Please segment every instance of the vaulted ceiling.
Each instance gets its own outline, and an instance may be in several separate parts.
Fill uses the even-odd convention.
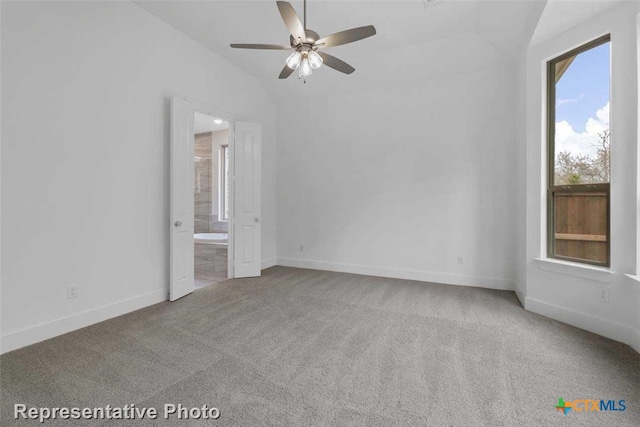
[[[409,85],[417,80],[435,78],[466,69],[480,67],[497,62],[508,62],[528,44],[546,2],[539,0],[442,0],[434,2],[420,0],[404,1],[349,1],[309,0],[307,7],[307,26],[323,36],[349,28],[372,24],[377,28],[377,36],[351,44],[327,49],[327,52],[349,63],[356,68],[356,72],[348,76],[325,67],[316,70],[305,86],[294,74],[286,80],[277,80],[289,51],[258,51],[230,48],[229,43],[261,43],[288,44],[288,34],[274,1],[136,1],[139,6],[261,80],[274,97],[322,94],[366,89],[376,85]],[[291,2],[302,18],[303,2],[296,0]]]
[[[567,29],[601,13],[614,8],[625,2],[625,0],[595,0],[578,2],[570,0],[548,0],[531,40],[531,44],[537,44],[561,33]]]

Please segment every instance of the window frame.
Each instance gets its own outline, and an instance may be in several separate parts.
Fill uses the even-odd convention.
[[[219,205],[218,220],[220,222],[229,222],[228,211],[225,201],[225,194],[224,190],[227,183],[227,176],[228,172],[225,167],[225,155],[229,148],[229,144],[221,144],[219,152],[219,184],[218,188],[219,200],[218,207]],[[227,212],[227,216],[225,218],[225,212]]]
[[[546,69],[547,79],[547,187],[547,256],[548,258],[610,268],[611,264],[611,194],[610,189],[611,183],[562,185],[555,185],[555,156],[556,91],[555,70],[556,64],[570,57],[575,56],[611,41],[611,34],[606,34],[554,58],[548,61]],[[606,223],[607,235],[606,246],[607,262],[604,263],[587,259],[575,258],[555,254],[555,206],[554,201],[556,192],[564,193],[569,192],[600,193],[605,192],[607,197],[606,208]],[[609,84],[611,88],[611,74]]]

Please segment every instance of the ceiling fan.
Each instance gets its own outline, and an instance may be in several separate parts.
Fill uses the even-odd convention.
[[[279,76],[280,79],[287,79],[297,68],[299,72],[299,78],[305,78],[312,74],[312,70],[320,67],[323,63],[329,67],[346,74],[352,74],[356,69],[342,60],[319,50],[319,49],[347,44],[375,35],[376,31],[373,25],[363,26],[335,33],[322,38],[315,32],[306,28],[306,0],[304,0],[304,25],[299,18],[291,4],[285,1],[277,1],[277,7],[290,34],[290,46],[270,44],[231,44],[231,48],[278,50],[293,50]]]

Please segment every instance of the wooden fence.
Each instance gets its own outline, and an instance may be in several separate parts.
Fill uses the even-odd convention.
[[[555,255],[559,256],[593,261],[600,263],[608,263],[607,241],[608,235],[607,206],[607,192],[556,192],[554,201],[555,237]]]

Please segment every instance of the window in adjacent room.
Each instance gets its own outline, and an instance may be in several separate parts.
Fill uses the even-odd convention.
[[[610,149],[611,145],[609,123],[610,99],[610,37],[607,35],[560,56],[548,62],[548,222],[548,257],[604,266],[610,266]]]
[[[228,221],[229,217],[229,212],[228,208],[229,204],[229,149],[228,145],[222,145],[220,153],[220,181],[219,194],[221,195],[220,200],[220,209],[219,216],[221,221]]]

